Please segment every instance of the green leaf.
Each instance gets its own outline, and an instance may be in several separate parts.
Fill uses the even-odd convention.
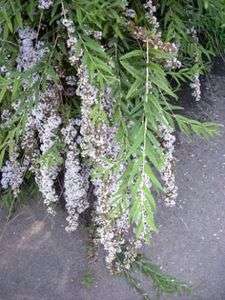
[[[130,63],[123,61],[121,61],[122,66],[127,70],[129,74],[130,74],[135,78],[141,80],[143,80],[142,73],[140,71],[139,72],[137,68],[133,67]]]
[[[0,152],[0,169],[3,165],[4,157],[5,156],[6,148],[3,148]]]
[[[126,156],[126,159],[130,157],[132,154],[137,153],[137,149],[138,151],[140,147],[143,142],[143,138],[144,130],[143,124],[142,126],[135,128],[133,134],[132,138],[132,142],[131,147],[130,147]]]
[[[112,76],[114,75],[111,70],[110,66],[102,60],[97,57],[94,58],[94,59],[97,64],[98,68],[104,71],[110,75]]]
[[[144,167],[145,171],[145,172],[149,178],[153,186],[158,190],[163,191],[163,188],[157,177],[155,175],[148,163],[146,163]]]
[[[145,195],[147,200],[151,206],[151,207],[154,211],[156,208],[156,204],[153,196],[152,195],[151,190],[145,186],[144,185],[144,189]]]
[[[85,45],[90,49],[98,53],[102,57],[106,59],[109,59],[108,55],[106,53],[103,48],[102,48],[100,44],[99,44],[94,40],[88,37],[85,37]]]
[[[141,210],[140,203],[139,199],[135,199],[137,198],[133,199],[131,206],[130,213],[129,211],[130,221],[133,223],[138,223],[141,218]]]
[[[7,85],[5,85],[1,88],[0,95],[0,104],[3,99],[6,93],[8,88],[7,89]]]
[[[138,79],[137,78],[131,86],[126,96],[126,100],[127,99],[134,97],[137,94],[139,93],[139,88],[142,84],[142,80]]]
[[[13,26],[10,18],[5,9],[4,9],[0,11],[2,12],[1,13],[3,17],[6,22],[8,28],[11,33],[13,33]]]
[[[159,90],[161,90],[165,92],[169,95],[174,98],[177,98],[176,94],[174,93],[170,87],[169,83],[165,77],[164,76],[160,76],[160,74],[156,73],[154,73],[151,77],[151,82],[157,86]]]
[[[151,163],[152,163],[157,170],[160,171],[164,164],[164,158],[162,154],[161,147],[153,147],[153,145],[148,141],[146,141],[146,155]]]
[[[12,95],[12,99],[15,99],[17,95],[18,89],[19,91],[20,83],[20,79],[15,79],[15,80],[13,84]]]
[[[126,55],[121,56],[120,59],[120,60],[124,60],[135,57],[143,57],[143,51],[141,50],[134,50],[130,52],[125,54]]]

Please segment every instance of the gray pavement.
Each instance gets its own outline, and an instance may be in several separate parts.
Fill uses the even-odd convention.
[[[177,182],[179,189],[179,195],[176,208],[171,209],[165,208],[160,202],[157,217],[159,232],[154,235],[150,247],[146,248],[146,254],[165,271],[189,282],[193,285],[193,293],[189,296],[165,296],[161,299],[170,300],[225,300],[225,131],[222,127],[221,135],[206,142],[198,138],[189,139],[179,136],[176,154],[177,160]],[[44,208],[38,200],[31,200],[27,205],[20,209],[6,225],[3,215],[0,223],[0,300],[138,300],[142,298],[129,287],[123,278],[112,276],[106,271],[102,256],[95,262],[88,264],[87,255],[87,232],[81,228],[75,233],[71,235],[64,231],[65,219],[64,211],[60,210],[55,218],[48,217]],[[225,69],[206,79],[203,103],[198,107],[191,105],[192,113],[217,121],[225,126],[225,76]],[[83,282],[88,273],[94,281],[89,287],[85,287]],[[154,293],[150,287],[151,299],[156,299]],[[183,101],[188,104],[190,100],[187,95]]]

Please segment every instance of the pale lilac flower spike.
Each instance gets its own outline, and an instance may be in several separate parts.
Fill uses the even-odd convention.
[[[39,9],[49,9],[53,4],[53,0],[39,0],[38,3],[39,3],[38,6]]]

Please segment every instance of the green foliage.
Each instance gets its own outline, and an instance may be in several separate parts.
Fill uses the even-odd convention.
[[[188,118],[176,112],[181,108],[176,104],[179,100],[176,93],[182,83],[193,78],[196,73],[203,73],[212,55],[216,54],[223,46],[225,36],[224,27],[225,8],[222,0],[216,1],[191,1],[161,0],[157,6],[157,14],[162,30],[162,38],[167,42],[174,42],[179,44],[179,58],[182,62],[182,68],[178,70],[170,70],[165,68],[164,64],[173,55],[157,47],[142,45],[132,36],[132,26],[126,19],[124,12],[127,2],[119,0],[107,1],[100,0],[90,1],[86,0],[78,1],[55,1],[50,13],[37,9],[37,1],[1,1],[0,23],[2,30],[0,37],[0,63],[5,66],[8,71],[9,76],[0,76],[0,98],[1,110],[9,108],[13,102],[22,99],[21,106],[11,117],[9,126],[3,129],[0,136],[0,166],[4,162],[12,148],[22,136],[27,114],[34,105],[32,101],[28,107],[25,99],[45,88],[49,81],[60,83],[61,79],[55,68],[67,69],[69,73],[74,72],[74,68],[69,66],[66,44],[65,30],[60,23],[62,5],[76,25],[76,32],[78,40],[78,46],[84,51],[83,59],[87,67],[92,82],[102,90],[108,84],[113,90],[115,100],[114,115],[110,123],[118,125],[118,140],[122,149],[120,160],[116,163],[115,167],[122,161],[126,165],[126,169],[121,179],[121,186],[115,198],[112,214],[112,218],[117,218],[123,211],[129,207],[130,213],[130,220],[134,225],[137,236],[144,232],[146,240],[156,228],[154,221],[155,199],[155,194],[164,190],[158,176],[164,164],[165,159],[158,135],[158,129],[159,121],[174,128],[178,128],[186,134],[197,134],[204,137],[212,136],[218,132],[218,125],[209,122],[203,123]],[[39,33],[39,38],[50,50],[40,63],[23,73],[18,72],[15,67],[15,62],[18,55],[19,47],[17,31],[25,26],[36,27]],[[72,99],[65,97],[60,109],[65,119],[79,115],[79,100],[75,95]],[[40,163],[51,165],[63,163],[61,155],[62,147],[59,140],[49,152],[39,158]],[[129,1],[130,8],[134,8],[137,14],[134,20],[135,26],[145,26],[147,31],[152,35],[151,27],[144,15],[145,11],[141,1]],[[98,103],[91,112],[93,123],[107,122],[107,117]],[[30,80],[34,73],[41,74],[40,80],[25,91],[22,85],[23,80]],[[103,41],[98,41],[86,33],[91,29],[101,31],[103,35]],[[191,27],[197,29],[199,41],[195,40],[189,32]],[[148,180],[152,185],[152,191],[147,187]],[[46,28],[42,29],[41,24],[48,24]],[[145,90],[148,83],[150,92]],[[107,46],[102,47],[102,43],[107,42]]]
[[[225,7],[224,0],[180,0],[161,0],[157,2],[155,15],[159,23],[161,35],[155,31],[153,24],[146,16],[143,0],[106,0],[55,0],[50,10],[38,10],[38,0],[19,0],[11,1],[1,0],[0,5],[0,67],[4,66],[6,72],[0,72],[0,112],[9,111],[10,117],[6,124],[2,122],[0,137],[0,169],[22,140],[26,123],[31,110],[35,107],[38,98],[52,83],[59,89],[61,97],[58,110],[63,126],[68,123],[69,119],[81,116],[81,100],[73,90],[72,94],[65,94],[66,87],[65,77],[76,76],[78,67],[69,63],[70,50],[67,46],[68,35],[61,21],[63,15],[73,21],[77,40],[76,51],[82,50],[82,61],[86,67],[92,84],[101,92],[90,112],[90,118],[95,126],[105,123],[117,128],[117,139],[121,150],[116,160],[111,162],[110,169],[97,167],[91,171],[92,178],[106,178],[111,170],[118,174],[122,164],[124,170],[119,179],[120,184],[118,190],[112,197],[112,207],[108,217],[112,223],[128,211],[129,220],[137,238],[148,242],[152,232],[156,230],[154,218],[157,195],[165,191],[160,176],[166,160],[165,153],[159,133],[159,125],[162,124],[174,130],[178,129],[188,135],[196,134],[206,139],[218,133],[219,125],[209,122],[202,122],[189,118],[183,114],[179,102],[178,92],[184,83],[192,81],[195,77],[205,73],[213,56],[217,55],[224,51],[225,39]],[[38,63],[22,72],[16,70],[21,44],[18,34],[18,30],[26,27],[34,28],[38,34],[35,44],[40,40],[49,50]],[[160,292],[182,292],[187,287],[173,278],[165,276],[154,266],[141,258],[136,264],[140,271],[152,279],[154,284]],[[58,135],[52,148],[44,154],[40,152],[35,162],[39,165],[52,166],[64,164],[64,146],[59,129]],[[106,86],[112,88],[113,102],[112,115],[108,116],[102,106],[100,98]],[[10,191],[3,195],[2,201],[11,211],[15,201]],[[182,62],[181,68],[167,68],[167,62],[175,59]],[[133,20],[126,16],[126,8],[133,9],[136,14]],[[84,276],[84,285],[89,286],[93,283],[90,274]],[[178,54],[167,50],[174,45],[178,45]],[[98,39],[93,35],[96,31],[102,33],[102,39]],[[25,153],[20,148],[19,159],[23,159]],[[127,273],[130,281],[135,282],[131,275]],[[24,81],[29,83],[24,89]],[[26,179],[30,176],[29,172],[25,175]],[[32,80],[37,74],[39,79]]]
[[[137,271],[141,274],[150,279],[153,284],[153,286],[159,296],[163,294],[187,294],[191,293],[191,287],[186,284],[185,282],[178,280],[174,277],[162,272],[158,266],[154,264],[148,259],[141,255],[140,254],[133,266],[133,270],[123,272],[125,276],[130,285],[142,296],[144,300],[150,300],[151,298],[142,286],[141,281],[135,277],[133,271]]]

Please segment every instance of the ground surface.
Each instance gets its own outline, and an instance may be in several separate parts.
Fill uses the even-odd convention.
[[[166,296],[161,299],[171,300],[225,300],[225,132],[222,128],[220,137],[215,138],[207,142],[198,139],[188,140],[180,136],[176,155],[178,159],[177,168],[177,181],[179,189],[179,194],[177,208],[171,209],[161,207],[157,216],[160,232],[154,235],[151,246],[147,250],[148,255],[167,272],[191,282],[193,286],[193,293],[189,296]],[[0,235],[0,300],[101,300],[137,300],[142,299],[126,283],[123,279],[111,277],[107,272],[101,259],[94,263],[88,264],[86,257],[87,250],[86,243],[87,236],[84,230],[80,230],[71,236],[64,231],[64,214],[61,210],[56,217],[52,219],[47,216],[45,210],[39,201],[31,201],[29,205],[23,207],[7,225],[4,221],[4,215],[1,220]],[[209,117],[225,125],[225,76],[225,69],[206,80],[205,97],[206,102],[200,112],[193,104],[192,109],[203,117]],[[85,287],[83,281],[89,272],[94,281],[90,288]],[[189,104],[189,97],[184,97],[184,102]],[[152,300],[156,299],[151,289]]]

